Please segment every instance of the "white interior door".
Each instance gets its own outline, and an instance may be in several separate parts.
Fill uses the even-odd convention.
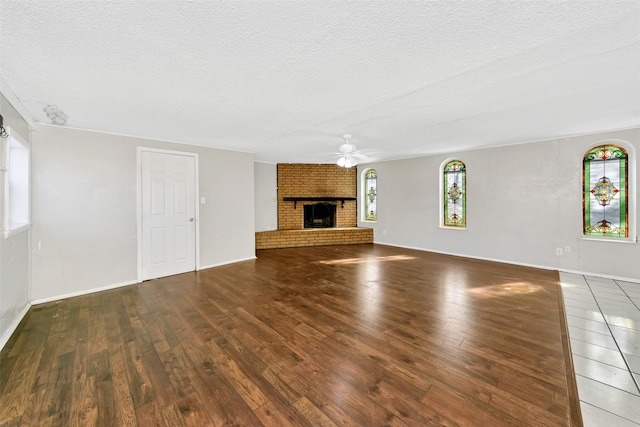
[[[142,281],[196,270],[196,231],[195,156],[148,151],[141,151],[141,235]]]

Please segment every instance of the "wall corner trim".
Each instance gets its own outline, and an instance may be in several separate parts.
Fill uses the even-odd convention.
[[[27,303],[23,308],[18,316],[16,317],[2,337],[0,337],[0,351],[4,349],[4,347],[7,343],[17,328],[28,312],[32,305],[31,303]]]

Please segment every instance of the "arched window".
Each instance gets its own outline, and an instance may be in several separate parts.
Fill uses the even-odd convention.
[[[457,160],[453,160],[446,163],[443,168],[443,225],[450,227],[458,227],[462,228],[466,227],[466,168],[464,162]]]
[[[587,236],[596,236],[624,238],[629,237],[629,190],[628,177],[629,165],[627,152],[621,147],[614,145],[601,145],[591,149],[584,155],[583,164],[583,233]]]
[[[377,171],[374,169],[370,169],[365,172],[364,177],[363,198],[364,196],[364,221],[377,221]]]

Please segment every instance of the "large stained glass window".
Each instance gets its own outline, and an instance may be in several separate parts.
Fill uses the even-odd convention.
[[[443,172],[443,187],[444,225],[454,227],[466,227],[466,168],[464,163],[458,160],[453,160],[445,164]]]
[[[370,169],[365,173],[364,182],[365,215],[364,216],[366,221],[377,221],[377,173],[375,169]]]
[[[628,156],[626,150],[614,145],[602,145],[592,149],[585,154],[583,162],[583,232],[585,236],[628,237],[629,232],[628,221]]]

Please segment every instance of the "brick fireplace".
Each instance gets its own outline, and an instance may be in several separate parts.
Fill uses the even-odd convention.
[[[256,232],[256,249],[287,247],[312,246],[342,244],[369,243],[373,242],[373,229],[357,227],[357,168],[346,169],[333,164],[278,164],[277,171],[278,201],[278,230],[261,232]],[[311,206],[321,205],[334,213],[329,227],[325,219],[321,227],[309,226],[309,218],[305,229],[305,209],[308,213]]]
[[[345,169],[333,164],[278,164],[277,175],[278,197],[278,230],[304,229],[304,206],[323,202],[337,205],[336,212],[336,228],[357,227],[357,205],[356,196],[357,174],[356,168]],[[345,201],[343,206],[341,200],[322,200],[323,197],[331,198],[344,197],[353,199]],[[314,198],[318,200],[285,201],[284,198]]]

